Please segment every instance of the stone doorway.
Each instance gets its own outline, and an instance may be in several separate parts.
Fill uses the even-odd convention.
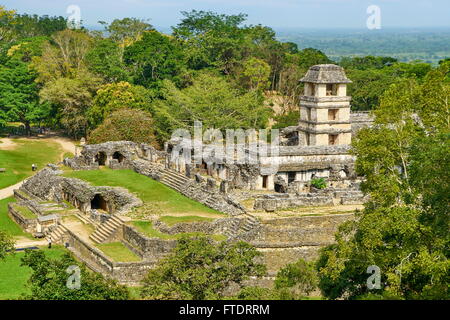
[[[91,201],[91,209],[102,210],[106,212],[108,212],[108,208],[107,201],[99,194],[95,194],[94,198]]]
[[[98,166],[102,166],[106,165],[107,156],[105,152],[99,152],[95,157],[96,162],[100,165]]]
[[[122,163],[123,162],[125,158],[122,153],[118,152],[115,152],[112,157],[114,159],[118,160],[118,163]]]

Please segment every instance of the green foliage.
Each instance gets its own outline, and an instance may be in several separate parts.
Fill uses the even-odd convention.
[[[271,110],[263,105],[263,98],[258,92],[254,91],[242,94],[231,85],[227,80],[222,77],[212,75],[205,73],[201,73],[194,80],[192,86],[184,89],[178,89],[171,81],[165,81],[161,92],[165,100],[155,101],[155,116],[159,137],[165,140],[169,139],[173,130],[180,128],[191,129],[195,120],[201,121],[205,128],[225,129],[250,128],[264,128],[266,127]]]
[[[141,40],[135,42],[126,48],[124,54],[125,63],[132,69],[134,83],[148,87],[157,88],[163,79],[168,79],[176,82],[180,80],[180,75],[183,70],[183,55],[180,46],[173,38],[155,31],[149,31],[144,33]]]
[[[314,267],[314,263],[310,263],[300,258],[297,262],[289,264],[282,268],[277,274],[275,281],[275,289],[289,289],[293,290],[297,293],[308,295],[317,288],[318,280],[317,273]]]
[[[155,269],[151,270],[143,282],[142,297],[150,299],[191,299],[198,300],[222,298],[223,290],[232,283],[240,284],[251,275],[260,276],[265,273],[265,266],[254,261],[261,255],[255,248],[244,242],[230,243],[225,241],[217,244],[207,237],[199,237],[195,238],[181,237],[171,254],[162,260]]]
[[[154,30],[152,25],[144,20],[133,18],[126,18],[122,19],[115,19],[109,26],[104,22],[100,22],[105,26],[105,30],[109,33],[111,40],[120,43],[121,46],[124,47],[135,41],[139,39],[142,34],[146,31]]]
[[[110,141],[131,141],[139,143],[147,143],[151,145],[158,146],[154,132],[154,121],[149,113],[141,110],[125,109],[121,109],[114,112],[109,116],[105,120],[102,124],[89,134],[88,140],[90,144],[95,144]]]
[[[243,63],[242,79],[241,80],[245,87],[251,90],[263,90],[267,88],[269,84],[268,80],[271,72],[270,66],[264,61],[256,58],[250,58]]]
[[[119,44],[109,39],[99,39],[94,44],[91,50],[87,54],[87,62],[89,70],[105,79],[109,83],[123,81],[128,81],[130,76],[128,70],[126,70],[123,60],[123,48],[121,48]]]
[[[92,105],[87,112],[88,119],[91,125],[95,127],[102,123],[104,119],[111,115],[115,111],[126,108],[129,109],[140,109],[142,110],[149,109],[149,104],[151,99],[149,91],[143,87],[132,85],[127,82],[120,82],[118,83],[106,84],[98,89]],[[147,130],[152,128],[146,128]]]
[[[6,258],[7,255],[11,253],[15,249],[14,245],[15,243],[10,235],[5,232],[1,230],[0,231],[0,261]]]
[[[33,271],[29,281],[29,286],[32,293],[24,295],[24,299],[37,300],[125,300],[129,298],[129,293],[125,286],[119,285],[115,280],[104,278],[101,274],[88,271],[85,266],[78,263],[71,255],[67,254],[63,255],[60,259],[50,259],[45,256],[44,252],[27,250],[22,260],[22,265],[30,267]],[[80,289],[71,289],[66,285],[69,275],[66,271],[71,266],[76,266],[80,268]]]
[[[39,103],[38,91],[36,86],[34,73],[28,71],[28,67],[25,63],[13,60],[4,66],[0,66],[0,105],[2,105],[4,120],[15,121],[20,121],[25,125],[28,135],[30,132],[30,124],[31,122],[45,117],[47,109]]]
[[[379,108],[375,110],[377,126],[361,130],[353,144],[353,152],[357,155],[356,170],[366,178],[361,187],[370,197],[363,212],[358,214],[358,219],[341,225],[336,236],[336,243],[324,249],[317,264],[320,277],[319,287],[327,298],[364,298],[383,297],[409,299],[449,299],[448,283],[450,266],[448,255],[449,237],[448,202],[449,186],[448,179],[449,165],[449,120],[448,106],[445,102],[449,94],[446,76],[448,70],[444,65],[424,77],[422,84],[414,80],[404,80],[392,85],[383,95]],[[381,289],[369,291],[365,285],[368,277],[366,270],[369,265],[377,265],[381,271]]]
[[[318,189],[325,189],[327,186],[326,182],[324,178],[315,178],[311,180],[311,186],[312,186]]]

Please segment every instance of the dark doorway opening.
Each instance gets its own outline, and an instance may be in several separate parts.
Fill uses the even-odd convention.
[[[93,209],[102,210],[107,212],[107,203],[106,201],[100,194],[96,194],[92,200],[91,201],[91,209]]]
[[[290,183],[296,180],[296,172],[289,172],[288,175],[288,183]]]
[[[113,159],[117,159],[119,163],[122,163],[125,158],[120,152],[115,152],[112,157]]]
[[[262,176],[262,187],[265,189],[267,189],[268,185],[267,187],[268,183],[268,177],[269,176],[266,175]]]
[[[274,187],[275,192],[280,193],[284,193],[284,187],[280,184],[276,183],[275,182]]]
[[[95,159],[97,163],[98,161],[98,163],[100,166],[104,166],[106,163],[107,156],[105,152],[100,152],[96,155]]]

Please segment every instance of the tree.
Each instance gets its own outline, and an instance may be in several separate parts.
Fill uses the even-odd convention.
[[[90,144],[97,144],[109,141],[131,141],[139,143],[146,143],[158,148],[159,146],[155,137],[154,122],[150,114],[142,110],[122,108],[107,116],[102,124],[90,133],[88,140]]]
[[[308,295],[317,288],[318,279],[316,271],[314,267],[314,263],[308,262],[300,258],[297,262],[289,264],[282,268],[277,274],[275,281],[275,288],[280,290],[281,289],[288,289],[292,290],[297,293],[301,294]]]
[[[0,65],[0,101],[4,114],[4,120],[17,121],[23,123],[26,129],[26,133],[29,135],[31,131],[31,123],[43,120],[49,113],[48,105],[39,103],[38,89],[35,82],[36,74],[28,69],[27,64],[14,59],[9,61],[6,65]]]
[[[41,57],[34,57],[32,65],[39,74],[38,82],[44,84],[62,78],[76,78],[79,72],[86,74],[86,57],[92,46],[93,38],[83,31],[71,30],[66,30],[55,33],[51,38],[51,40],[44,44],[43,52]]]
[[[34,300],[125,300],[129,298],[129,294],[126,287],[118,284],[115,280],[104,278],[101,274],[89,271],[85,266],[80,264],[69,254],[64,254],[60,259],[48,259],[42,250],[26,250],[25,255],[22,259],[21,265],[30,267],[32,271],[28,283],[31,293],[23,295],[25,299]],[[79,268],[80,272],[80,289],[72,289],[67,286],[67,282],[70,275],[66,271],[70,266]]]
[[[320,278],[319,287],[327,298],[366,298],[375,296],[387,298],[420,299],[449,299],[448,280],[450,275],[448,247],[450,243],[448,212],[448,196],[450,189],[448,181],[449,138],[448,85],[444,77],[448,71],[445,66],[429,73],[421,84],[414,80],[405,79],[393,85],[384,93],[379,106],[375,111],[376,119],[374,127],[360,130],[353,144],[354,153],[357,157],[356,169],[359,174],[365,176],[365,181],[362,185],[363,191],[371,196],[362,212],[358,213],[356,221],[347,222],[341,225],[336,236],[336,244],[324,248],[317,264]],[[366,285],[368,275],[365,270],[372,265],[379,266],[381,273],[381,288],[370,291]],[[434,96],[439,90],[439,97]]]
[[[103,22],[99,22],[104,25],[106,30],[109,34],[110,39],[114,41],[119,43],[122,48],[124,48],[127,46],[140,39],[140,38],[145,31],[149,31],[154,30],[153,26],[145,20],[134,18],[125,18],[123,19],[116,19],[109,25],[102,21]]]
[[[69,78],[65,77],[59,78],[48,83],[41,89],[40,96],[42,101],[50,103],[57,108],[57,112],[60,119],[60,124],[66,129],[69,134],[77,139],[80,136],[86,136],[89,125],[87,117],[87,112],[92,103],[96,91],[100,83],[100,79],[96,78],[88,73],[84,74],[79,72],[76,78]]]
[[[12,238],[5,232],[1,230],[0,231],[0,260],[6,259],[5,258],[6,256],[12,252],[14,252],[15,247],[14,246],[15,243],[14,242]]]
[[[244,30],[240,27],[247,17],[245,14],[231,15],[217,14],[210,11],[201,11],[193,10],[190,12],[181,12],[184,17],[180,23],[173,29],[173,35],[183,43],[189,67],[197,70],[210,67],[217,67],[226,74],[230,73],[236,63],[240,61],[240,54],[244,40]]]
[[[247,89],[263,91],[268,88],[269,82],[269,78],[271,71],[270,67],[265,61],[255,58],[250,58],[243,63],[243,68],[241,76],[241,81]]]
[[[43,52],[41,57],[34,57],[31,67],[38,72],[37,82],[42,88],[39,93],[41,101],[51,103],[53,107],[57,110],[57,116],[61,119],[61,123],[68,133],[76,138],[81,135],[87,135],[88,122],[86,116],[86,112],[92,103],[92,100],[102,80],[90,72],[87,67],[87,56],[92,45],[93,38],[83,31],[65,30],[57,33],[52,36],[52,40],[44,44]]]
[[[120,82],[118,83],[106,84],[101,87],[98,90],[92,104],[87,113],[91,125],[95,127],[101,123],[108,116],[114,111],[124,108],[148,110],[151,99],[150,92],[142,86],[134,86],[127,82]]]
[[[87,54],[87,63],[90,71],[104,78],[106,82],[110,83],[112,82],[127,81],[130,76],[123,61],[123,49],[115,42],[110,39],[99,39],[94,44],[91,50]]]
[[[262,276],[265,272],[265,266],[254,261],[261,254],[252,246],[244,242],[231,243],[224,241],[216,244],[210,239],[206,237],[189,238],[184,235],[178,242],[172,253],[162,260],[155,269],[151,270],[143,281],[142,297],[152,299],[188,299],[201,300],[222,298],[224,289],[232,283],[240,284],[250,276]]]
[[[141,40],[137,41],[125,49],[124,58],[125,63],[133,70],[133,76],[134,83],[152,88],[157,88],[163,79],[169,79],[175,81],[179,80],[178,76],[182,73],[183,67],[183,57],[181,49],[176,41],[168,36],[155,31],[149,31],[144,33]]]
[[[257,92],[242,93],[237,90],[223,77],[213,75],[206,73],[201,73],[195,77],[192,86],[183,89],[179,89],[171,82],[165,81],[161,90],[164,99],[155,101],[153,105],[153,111],[157,126],[159,137],[164,140],[169,139],[173,130],[180,128],[190,129],[196,120],[202,122],[205,128],[213,128],[221,130],[229,129],[248,128],[266,128],[271,111],[271,109],[263,105],[263,97]]]

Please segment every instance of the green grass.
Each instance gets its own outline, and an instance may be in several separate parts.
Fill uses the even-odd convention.
[[[16,204],[15,202],[13,205],[13,209],[14,209],[20,213],[24,218],[29,219],[35,219],[37,218],[36,214],[31,211],[28,207]]]
[[[96,247],[102,251],[108,256],[117,262],[136,262],[142,259],[129,249],[121,242],[113,242],[110,243],[97,244]]]
[[[20,266],[21,260],[25,253],[22,251],[9,256],[4,260],[0,260],[0,300],[13,299],[19,298],[21,294],[27,294],[29,291],[26,285],[32,271],[29,267],[24,266]],[[42,248],[48,258],[59,258],[67,251],[63,246],[53,245],[52,249]]]
[[[33,174],[31,167],[33,163],[37,165],[39,170],[49,163],[58,162],[62,149],[58,143],[54,142],[35,140],[24,140],[16,139],[12,141],[18,144],[15,149],[9,150],[0,150],[0,168],[5,168],[6,172],[0,174],[0,189],[13,185]]]
[[[75,171],[66,171],[63,176],[77,178],[87,181],[96,186],[116,186],[123,187],[136,194],[140,199],[146,203],[153,203],[157,204],[162,213],[200,213],[217,214],[218,217],[223,214],[204,205],[188,198],[159,182],[130,170],[113,170],[106,168],[99,170]]]
[[[163,222],[169,226],[172,226],[178,223],[203,222],[201,221],[210,222],[214,220],[215,219],[211,218],[196,216],[162,216],[158,219],[162,222]]]
[[[142,299],[140,295],[141,293],[142,287],[139,286],[135,287],[134,286],[132,287],[128,286],[130,287],[127,287],[128,291],[130,295],[130,299],[133,300],[140,300]]]
[[[16,237],[24,237],[31,238],[33,237],[29,234],[23,231],[21,227],[10,218],[8,214],[8,209],[7,204],[10,202],[15,202],[15,199],[12,197],[0,200],[0,230],[1,230],[7,233],[11,236]]]
[[[150,238],[157,238],[165,240],[174,240],[178,239],[184,235],[195,237],[195,236],[204,235],[206,234],[200,232],[182,233],[172,235],[170,234],[163,233],[158,230],[154,228],[151,221],[131,221],[131,225],[135,227],[139,232]],[[226,236],[219,234],[211,235],[211,238],[217,241],[223,241],[227,239]]]

